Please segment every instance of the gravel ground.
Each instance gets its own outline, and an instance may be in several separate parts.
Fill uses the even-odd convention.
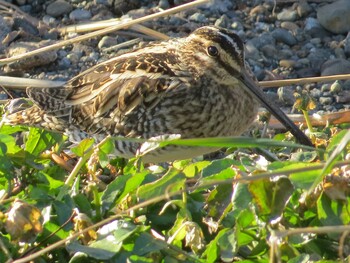
[[[216,0],[200,7],[144,23],[145,26],[174,37],[186,35],[198,27],[205,25],[216,25],[230,29],[239,34],[246,44],[246,57],[258,79],[263,80],[320,76],[350,73],[350,33],[350,1],[346,0],[333,1],[329,0],[256,0],[246,1]],[[12,1],[0,1],[13,4],[35,19],[33,22],[29,17],[17,16],[6,10],[0,13],[0,57],[8,57],[43,46],[61,39],[74,36],[73,34],[63,37],[56,31],[58,27],[89,21],[95,21],[120,17],[122,19],[137,18],[187,2],[182,0],[126,0],[96,0],[92,1],[64,0],[45,1],[41,0],[14,0]],[[126,50],[113,50],[114,46],[135,38],[135,34],[130,31],[123,31],[118,34],[112,34],[71,45],[56,51],[52,51],[23,62],[13,64],[0,68],[0,75],[18,76],[42,79],[67,80],[82,71],[98,63],[115,56]],[[328,84],[310,84],[299,87],[283,87],[278,90],[271,89],[267,91],[272,101],[278,101],[281,106],[291,109],[294,102],[294,90],[306,90],[316,101],[317,106],[313,111],[320,113],[350,109],[350,81],[340,81],[336,85]],[[7,99],[7,94],[0,94],[0,99]],[[142,41],[150,41],[146,36]]]

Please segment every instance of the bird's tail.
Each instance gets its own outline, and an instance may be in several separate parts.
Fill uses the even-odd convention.
[[[23,99],[14,99],[7,105],[5,109],[5,113],[2,117],[1,124],[12,125],[24,125],[33,127],[37,127],[52,131],[59,132],[65,132],[65,126],[63,121],[53,116],[48,115],[41,109],[37,106],[32,104],[29,100]]]

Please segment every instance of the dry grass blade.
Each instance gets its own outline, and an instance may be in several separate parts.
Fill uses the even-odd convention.
[[[47,87],[58,87],[62,86],[66,82],[60,81],[54,81],[46,80],[34,79],[24,78],[14,77],[0,76],[0,86],[12,89],[25,89],[28,87],[44,88]]]
[[[110,19],[112,20],[107,20],[94,22],[75,25],[64,27],[57,29],[59,30],[61,34],[74,33],[80,33],[87,32],[104,29],[105,28],[118,25],[125,22],[126,21],[122,21],[119,19]],[[136,25],[131,26],[130,29],[144,34],[153,38],[158,39],[165,40],[169,38],[168,36],[159,32],[141,25],[136,24]]]
[[[292,85],[298,85],[311,83],[326,82],[331,82],[337,80],[345,80],[350,79],[350,74],[341,74],[339,75],[324,76],[318,77],[301,78],[293,79],[276,80],[268,81],[263,81],[259,82],[260,87],[265,88],[278,87]]]
[[[190,8],[207,3],[210,0],[198,0],[193,2],[192,2],[150,15],[129,21],[110,27],[104,29],[71,39],[67,40],[29,52],[28,53],[0,60],[0,65],[4,65],[22,59],[27,58],[32,56],[43,52],[60,48],[64,46],[79,42],[110,33],[123,29],[128,28],[134,25],[148,21],[154,19],[161,17],[167,16],[171,14],[190,9]]]

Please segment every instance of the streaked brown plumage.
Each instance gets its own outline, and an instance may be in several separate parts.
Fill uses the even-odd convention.
[[[68,82],[62,88],[48,88],[42,89],[28,88],[27,93],[35,105],[27,109],[13,110],[4,118],[4,122],[10,124],[22,124],[41,127],[50,130],[67,133],[74,142],[83,138],[91,136],[101,139],[108,135],[138,138],[147,138],[164,135],[179,134],[184,138],[230,136],[239,135],[248,128],[256,116],[259,101],[281,120],[302,143],[310,144],[308,138],[276,107],[267,103],[261,90],[257,87],[248,67],[245,63],[243,43],[237,35],[225,29],[210,26],[197,29],[187,37],[152,44],[102,63],[82,73]],[[146,161],[164,161],[192,157],[212,151],[214,149],[170,147],[150,154],[145,157]],[[116,146],[116,153],[127,158],[134,156],[140,144],[117,141]]]

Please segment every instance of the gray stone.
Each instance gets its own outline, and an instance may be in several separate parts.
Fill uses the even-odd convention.
[[[321,88],[321,92],[323,93],[331,91],[330,90],[330,88],[331,84],[325,83],[327,84],[322,84]]]
[[[57,0],[52,3],[48,5],[46,9],[46,13],[50,16],[54,17],[58,17],[65,14],[68,14],[73,8],[70,4],[63,0]]]
[[[308,4],[307,0],[300,0],[297,7],[297,12],[300,17],[303,17],[307,15],[312,11],[312,7]]]
[[[274,45],[276,44],[276,40],[275,39],[270,33],[265,32],[260,35],[260,36],[252,38],[249,42],[250,42],[258,49],[259,49],[268,44],[270,45]]]
[[[322,93],[320,89],[315,88],[311,90],[310,91],[311,98],[312,97],[314,98],[317,99],[321,97]]]
[[[246,57],[254,60],[259,60],[261,58],[258,50],[251,41],[248,41],[245,46]]]
[[[17,69],[30,69],[37,66],[41,66],[49,64],[57,59],[57,52],[53,50],[47,51],[41,53],[34,56],[29,57],[10,64],[10,68]],[[10,57],[22,54],[28,53],[28,52],[50,44],[52,42],[44,41],[39,42],[17,42],[13,44],[8,48],[7,52],[7,56]]]
[[[350,103],[350,91],[342,91],[341,94],[340,93],[337,97],[336,95],[336,102],[338,103],[342,103],[342,104],[346,103]]]
[[[2,52],[5,47],[5,43],[4,45],[3,41],[11,31],[11,29],[8,25],[5,20],[1,15],[0,18],[0,48],[0,52]],[[7,44],[6,45],[7,47]]]
[[[198,12],[196,13],[195,13],[189,17],[189,20],[201,23],[206,23],[208,20],[204,14]]]
[[[350,56],[350,31],[347,35],[346,39],[345,37],[343,44],[344,42],[344,51],[346,55]]]
[[[296,61],[289,59],[283,59],[279,61],[279,65],[284,68],[294,68],[296,63]]]
[[[340,34],[347,33],[350,29],[350,0],[340,0],[333,3],[325,5],[321,7],[317,10],[317,18],[321,25],[325,28],[333,33]]]
[[[264,46],[261,49],[261,50],[264,56],[270,58],[274,59],[278,57],[278,52],[275,46],[276,45],[270,45],[268,44]]]
[[[331,55],[331,53],[328,49],[318,48],[317,49],[313,49],[307,57],[309,59],[311,68],[315,69],[319,71],[321,70],[321,65],[327,60],[328,60]]]
[[[294,21],[296,20],[298,16],[296,11],[295,10],[283,9],[282,12],[278,13],[277,15],[277,19],[281,21]]]
[[[106,36],[105,36],[99,41],[98,45],[99,49],[106,48],[113,46],[118,44],[118,39],[114,37]]]
[[[330,87],[331,94],[332,93],[336,93],[336,94],[342,91],[342,86],[339,81],[335,81]]]
[[[160,7],[158,8],[164,9],[168,9],[170,6],[169,2],[167,1],[169,0],[160,0],[158,6]]]
[[[272,33],[272,36],[278,41],[282,42],[290,46],[295,45],[297,42],[294,36],[288,30],[280,28],[276,28]]]
[[[330,35],[330,33],[324,29],[317,19],[310,17],[309,17],[305,19],[305,24],[304,29],[306,34],[310,35],[312,37],[325,37]]]
[[[350,72],[350,61],[343,59],[332,59],[327,61],[322,65],[321,70],[321,76],[333,75],[342,74],[349,74]]]
[[[69,18],[72,20],[77,21],[87,20],[91,18],[91,16],[92,16],[90,11],[83,9],[75,9],[69,14]]]
[[[279,100],[285,103],[283,104],[287,106],[291,106],[293,105],[295,101],[294,92],[292,88],[290,87],[280,87],[277,92]]]
[[[228,28],[230,24],[230,20],[225,14],[223,15],[218,19],[215,22],[215,26],[223,27],[224,28]]]
[[[283,21],[281,24],[281,28],[285,29],[293,33],[294,34],[296,34],[299,30],[300,32],[300,28],[296,23],[289,21]]]
[[[333,98],[331,97],[320,97],[319,100],[320,104],[323,105],[329,105],[333,103]]]
[[[65,69],[69,69],[71,65],[71,61],[66,57],[62,58],[58,63],[58,68],[62,70]]]

